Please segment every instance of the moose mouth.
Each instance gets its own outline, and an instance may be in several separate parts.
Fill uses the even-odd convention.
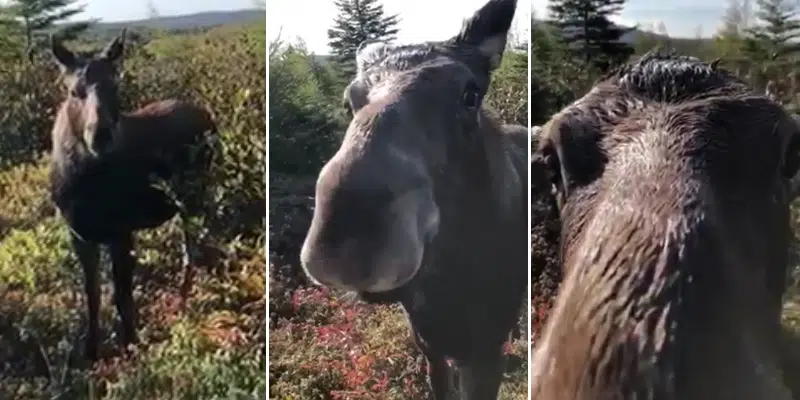
[[[338,220],[343,221],[347,215],[358,223],[336,224],[337,220],[322,220],[319,226],[313,223],[300,256],[304,270],[314,283],[344,292],[350,292],[369,302],[380,302],[393,301],[414,286],[422,272],[431,247],[439,229],[439,210],[430,193],[416,190],[393,202],[390,211],[373,218],[364,217],[362,208],[361,213],[340,214]],[[340,233],[338,237],[328,232]]]
[[[426,236],[422,250],[422,254],[416,267],[407,277],[401,280],[401,284],[391,289],[382,291],[372,291],[362,290],[354,291],[360,300],[370,304],[386,304],[399,302],[407,298],[418,286],[421,281],[423,281],[427,271],[426,265],[428,264],[431,247],[436,234],[433,233]]]
[[[424,247],[422,259],[419,264],[409,276],[397,287],[383,291],[355,291],[358,298],[368,304],[386,304],[399,302],[408,297],[413,291],[424,274],[425,260],[425,256],[427,253],[427,246]]]

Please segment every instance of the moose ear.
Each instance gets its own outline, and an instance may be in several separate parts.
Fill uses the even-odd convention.
[[[497,68],[502,60],[507,41],[507,37],[517,6],[517,0],[490,0],[470,18],[464,22],[461,32],[452,40],[459,46],[466,45],[476,47],[480,53],[488,59],[491,71]]]
[[[73,52],[68,49],[64,47],[60,40],[56,38],[52,33],[49,38],[50,44],[51,52],[58,64],[62,72],[71,69],[75,66],[76,62],[76,58]]]
[[[552,138],[543,134],[543,128],[539,126],[533,126],[530,131],[531,141],[531,166],[530,177],[532,186],[550,186],[554,174],[560,174],[560,171],[553,171],[553,166],[552,157],[557,157]]]
[[[718,69],[719,65],[719,64],[722,60],[721,56],[720,58],[713,59],[709,64],[710,68],[715,71]]]
[[[102,51],[100,55],[103,58],[109,61],[114,62],[123,54],[124,50],[124,44],[126,32],[126,28],[123,28],[118,36],[113,39]]]

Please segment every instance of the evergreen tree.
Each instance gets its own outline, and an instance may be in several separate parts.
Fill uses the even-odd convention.
[[[728,5],[723,16],[722,25],[714,37],[714,44],[716,55],[730,59],[742,59],[743,47],[752,13],[750,0],[728,0]]]
[[[739,37],[745,34],[748,27],[751,12],[750,5],[750,0],[728,0],[728,5],[723,16],[723,23],[721,28],[717,34],[721,37]]]
[[[63,23],[68,19],[84,11],[84,6],[75,5],[76,0],[10,0],[0,8],[0,24],[4,31],[17,34],[23,37],[25,49],[30,53],[39,44],[46,34],[56,31],[61,38],[65,40],[73,39],[83,32],[90,26],[90,22]],[[54,27],[59,24],[58,29]]]
[[[335,0],[335,4],[339,11],[338,15],[334,20],[334,26],[328,30],[329,45],[333,51],[334,59],[344,77],[351,77],[355,72],[355,54],[360,44],[367,40],[376,40],[393,41],[398,31],[396,27],[398,20],[397,15],[385,16],[382,5],[376,0]]]
[[[549,6],[550,16],[558,27],[562,30],[571,50],[581,55],[585,63],[605,70],[611,66],[625,61],[635,50],[629,45],[620,41],[622,36],[635,28],[618,27],[610,21],[608,17],[618,14],[621,10],[626,0],[551,0]]]
[[[744,49],[754,61],[772,61],[800,50],[795,40],[800,37],[800,21],[797,17],[797,3],[793,0],[756,0],[757,8],[755,15],[759,22],[756,26],[748,29],[748,38]]]
[[[148,18],[153,19],[160,18],[161,14],[158,8],[153,0],[147,0],[145,5],[146,9],[146,14]]]

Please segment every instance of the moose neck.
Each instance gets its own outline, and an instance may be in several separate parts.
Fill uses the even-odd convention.
[[[442,185],[449,190],[453,190],[458,194],[455,199],[451,193],[442,193],[438,197],[455,202],[452,208],[461,214],[460,219],[474,213],[487,219],[499,222],[516,217],[516,208],[524,199],[522,172],[514,162],[513,145],[498,123],[488,111],[482,109],[477,131],[468,135],[474,138],[461,155],[458,161],[450,166],[445,174],[462,177],[454,181],[452,188],[449,184]],[[445,178],[439,181],[450,181]]]
[[[516,165],[510,138],[501,131],[501,127],[493,120],[483,116],[479,131],[472,135],[477,139],[462,154],[459,162],[451,164],[441,175],[457,178],[438,178],[436,186],[436,196],[442,217],[441,236],[434,243],[443,255],[444,259],[460,261],[464,268],[482,269],[506,247],[509,227],[515,224],[527,225],[525,218],[527,207],[523,185],[524,165]]]
[[[646,202],[630,191],[621,198],[595,195],[591,213],[573,215],[565,219],[565,230],[581,226],[580,234],[566,238],[564,263],[567,275],[532,364],[538,385],[534,394],[544,399],[571,398],[579,394],[598,395],[622,391],[628,395],[650,391],[656,393],[684,393],[689,387],[695,393],[713,393],[716,389],[708,387],[716,380],[701,381],[702,371],[713,370],[720,379],[745,379],[755,366],[748,363],[770,354],[764,339],[769,337],[770,324],[763,315],[769,299],[763,286],[765,265],[757,265],[757,250],[745,244],[740,247],[724,217],[727,212],[695,190],[685,191],[663,186],[656,195],[646,195],[648,199],[661,198],[659,202]]]

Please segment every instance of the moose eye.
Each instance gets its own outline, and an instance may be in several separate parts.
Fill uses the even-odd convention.
[[[464,106],[471,109],[477,109],[480,105],[481,98],[478,86],[472,82],[468,84],[463,93],[462,101]]]
[[[553,155],[549,155],[544,158],[547,169],[547,173],[548,179],[553,186],[559,190],[561,189],[562,185],[561,173],[560,166],[557,159]]]
[[[342,99],[340,106],[343,111],[350,113],[352,112],[352,110],[350,102],[347,98],[343,98],[345,99]]]
[[[70,89],[70,95],[73,97],[77,98],[82,99],[86,96],[85,89],[84,87],[80,86],[75,86]]]

